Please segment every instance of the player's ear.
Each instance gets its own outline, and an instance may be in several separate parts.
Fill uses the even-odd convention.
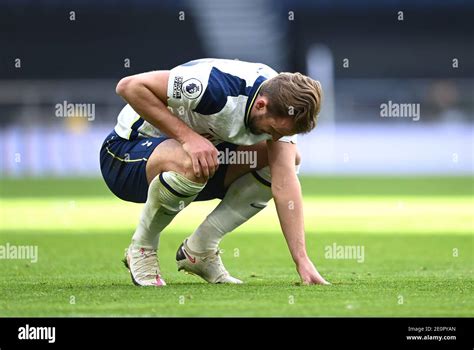
[[[255,102],[255,106],[257,110],[260,110],[266,107],[266,101],[264,99],[260,98],[258,98]]]

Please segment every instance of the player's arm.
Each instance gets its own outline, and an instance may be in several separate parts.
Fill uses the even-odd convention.
[[[211,142],[195,132],[181,120],[171,113],[167,106],[167,92],[169,75],[169,71],[153,71],[145,73],[129,76],[121,79],[116,88],[117,94],[124,98],[141,117],[170,137],[178,141],[182,144],[183,148],[190,156],[192,160],[195,176],[200,177],[201,173],[206,179],[214,174],[218,165],[217,159],[218,151]]]
[[[291,254],[303,283],[308,284],[328,284],[318,272],[309,258],[307,254],[305,240],[303,209],[303,204],[300,183],[295,171],[296,145],[292,143],[276,141],[267,141],[269,161],[272,179],[272,193],[276,207],[281,227],[289,248]]]

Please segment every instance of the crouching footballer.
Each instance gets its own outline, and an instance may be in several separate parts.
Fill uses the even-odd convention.
[[[140,286],[162,286],[166,284],[160,269],[157,253],[161,233],[179,212],[192,202],[220,198],[221,202],[177,249],[176,258],[178,269],[198,276],[210,283],[243,283],[227,271],[221,259],[218,246],[222,238],[265,208],[270,199],[274,199],[281,227],[298,272],[304,284],[329,284],[319,273],[309,258],[306,250],[301,189],[297,175],[301,160],[296,147],[297,134],[310,132],[315,126],[320,109],[322,93],[320,83],[299,73],[278,73],[264,64],[222,59],[199,59],[178,66],[168,71],[156,71],[125,77],[117,85],[116,92],[128,103],[119,114],[117,125],[104,141],[100,154],[101,171],[106,184],[116,196],[126,201],[145,203],[130,245],[126,250],[124,261],[130,272],[133,283]],[[233,152],[238,151],[255,152],[257,159],[256,165],[218,163],[219,152]]]

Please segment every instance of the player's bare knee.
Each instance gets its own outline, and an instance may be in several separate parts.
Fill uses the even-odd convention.
[[[194,170],[193,163],[190,157],[185,153],[181,161],[177,164],[179,169],[178,173],[179,172],[187,178],[193,182],[202,183],[206,182],[204,178],[202,176],[198,178],[195,174]]]
[[[193,167],[192,161],[188,154],[183,150],[181,144],[175,140],[169,139],[157,146],[157,147],[148,161],[146,167],[148,183],[150,183],[155,177],[161,173],[171,171],[181,174],[192,181],[201,183],[206,182],[195,177]]]

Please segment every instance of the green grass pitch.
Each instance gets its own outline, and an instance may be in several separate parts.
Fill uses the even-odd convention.
[[[473,183],[471,178],[386,178],[364,177],[339,178],[303,177],[302,181],[304,197],[308,252],[320,271],[332,284],[328,286],[302,286],[288,252],[273,205],[226,237],[222,244],[224,262],[231,273],[245,281],[244,285],[210,285],[195,277],[177,271],[174,258],[177,247],[214,206],[217,202],[193,203],[181,213],[162,235],[159,255],[163,275],[169,286],[161,288],[141,288],[133,286],[121,260],[138,218],[141,206],[114,198],[99,179],[70,179],[16,180],[0,179],[0,245],[37,245],[39,261],[0,259],[0,316],[364,316],[474,316],[473,271],[474,267],[473,232]],[[335,245],[364,247],[364,259],[328,259],[327,248]]]

